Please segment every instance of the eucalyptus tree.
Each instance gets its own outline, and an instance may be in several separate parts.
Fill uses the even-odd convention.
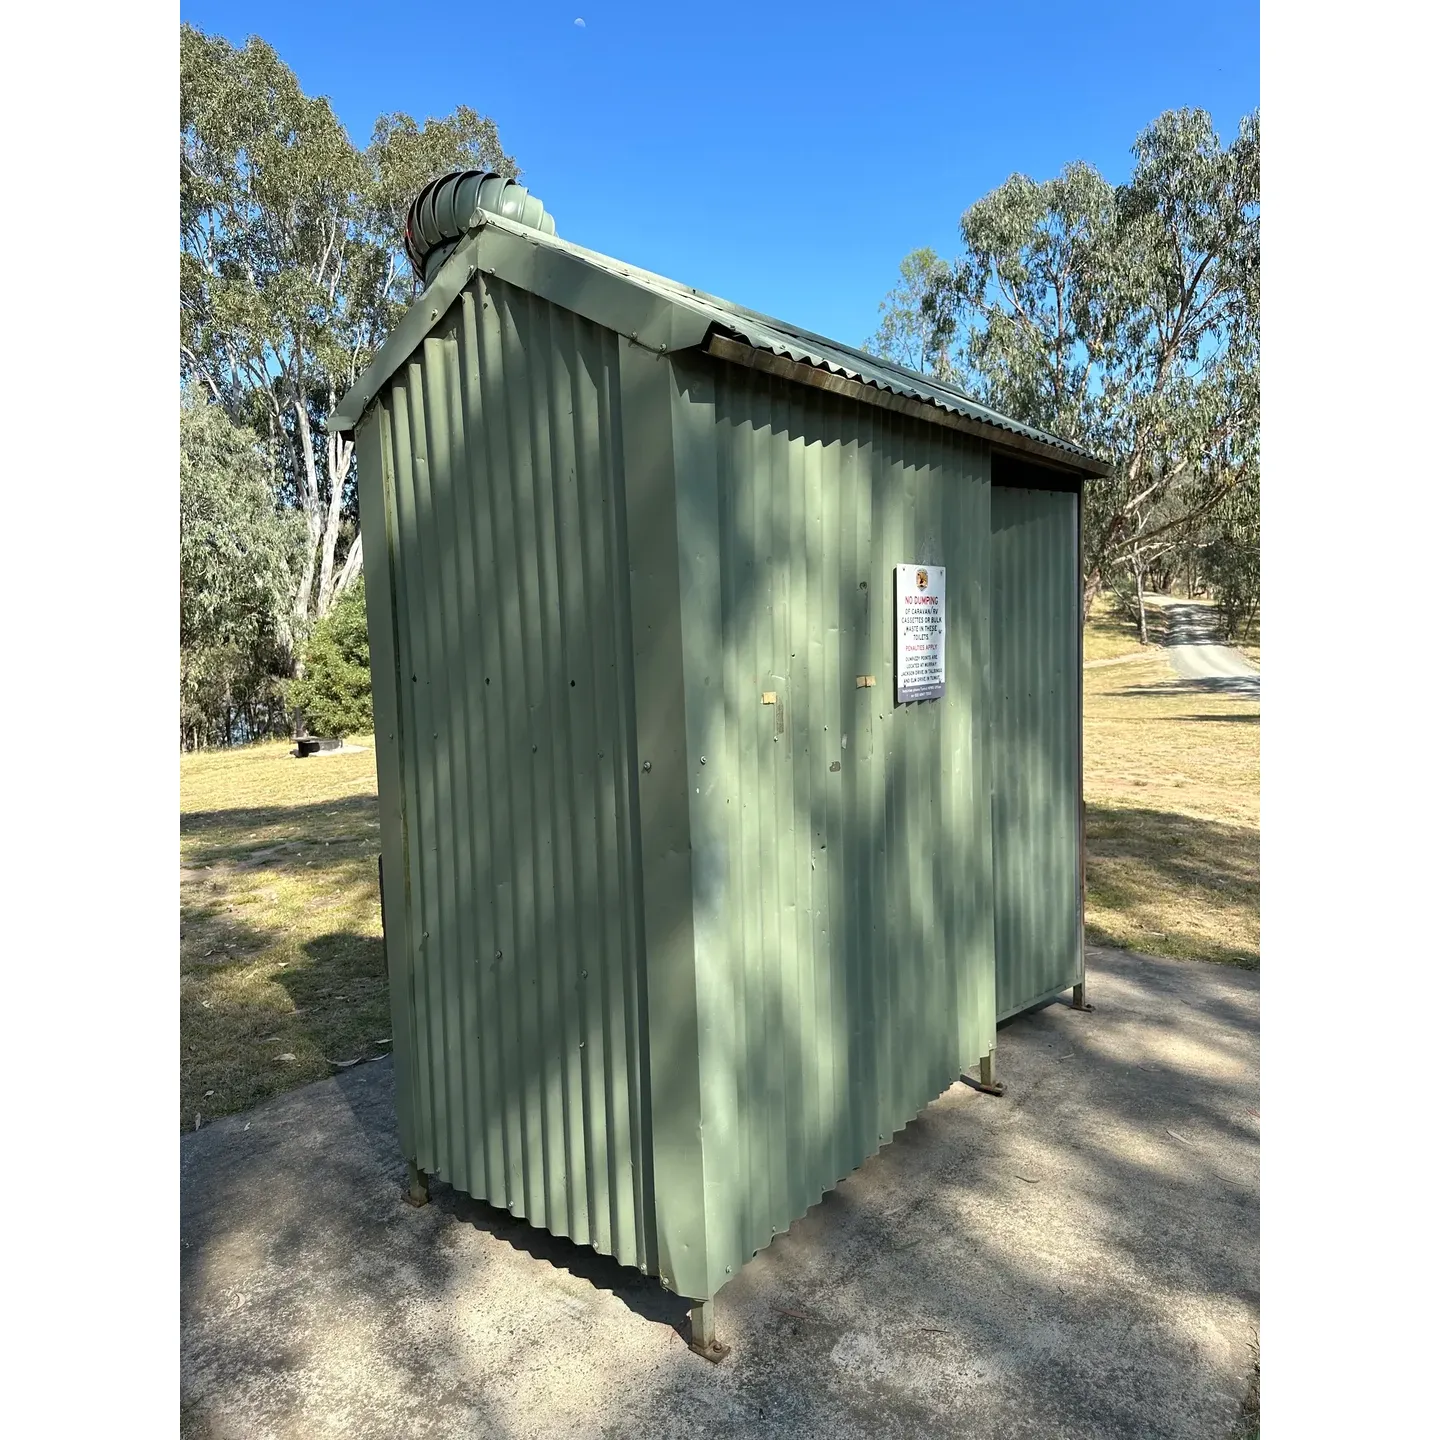
[[[933,287],[947,278],[949,265],[932,249],[924,246],[901,260],[899,282],[886,294],[879,307],[881,320],[876,333],[866,340],[865,348],[920,373],[933,375],[943,381],[954,380],[956,367],[950,346],[953,342],[953,326],[943,321],[939,325],[926,301]]]
[[[276,504],[263,442],[254,431],[235,425],[222,409],[187,387],[180,406],[180,698],[181,742],[186,748],[253,738],[284,728],[284,683],[292,667],[295,644],[292,609],[295,583],[305,544],[304,524]]]
[[[295,76],[269,45],[254,36],[242,47],[182,24],[180,141],[181,239],[180,359],[182,376],[195,382],[238,424],[253,426],[268,442],[273,484],[283,503],[304,517],[305,543],[292,598],[293,619],[301,630],[328,611],[337,595],[359,574],[364,559],[356,520],[351,443],[323,431],[323,419],[370,360],[414,290],[401,239],[408,201],[434,175],[465,166],[516,175],[515,160],[503,151],[494,122],[467,107],[422,125],[400,112],[380,117],[365,148],[353,144],[326,99],[304,95]]]
[[[1145,129],[1133,147],[1134,169],[1125,185],[1112,186],[1089,164],[1075,163],[1045,182],[1017,174],[972,205],[960,219],[963,252],[949,265],[906,257],[898,301],[890,300],[891,331],[924,334],[930,353],[956,356],[957,380],[1003,412],[1073,439],[1112,462],[1113,475],[1086,485],[1085,607],[1121,566],[1140,584],[1147,567],[1247,485],[1259,487],[1259,112],[1244,118],[1227,147],[1203,110],[1166,112]],[[930,277],[917,304],[906,284],[919,270]]]

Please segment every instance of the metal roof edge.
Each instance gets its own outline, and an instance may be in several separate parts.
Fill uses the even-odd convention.
[[[1009,418],[943,382],[732,303],[479,208],[467,233],[326,422],[327,429],[352,432],[385,383],[396,373],[478,272],[493,275],[661,354],[708,345],[715,334],[791,363],[795,378],[812,384],[819,373],[847,383],[820,387],[838,390],[854,386],[855,397],[909,413],[922,420],[979,435],[994,444],[1090,478],[1111,474],[1110,466],[1071,441]]]
[[[870,389],[912,398],[930,413],[918,417],[947,425],[941,415],[958,414],[990,428],[992,443],[1009,445],[1020,453],[1045,454],[1049,462],[1089,477],[1110,474],[1110,466],[1073,442],[1002,414],[949,384],[644,269],[624,263],[554,235],[541,235],[502,217],[487,215],[480,217],[488,228],[512,236],[532,256],[565,256],[588,273],[669,302],[679,310],[704,319],[703,331],[691,325],[673,323],[668,335],[658,323],[631,325],[582,308],[579,312],[661,353],[706,343],[716,327],[758,349],[756,330],[766,331],[764,347],[794,361],[839,374]],[[496,273],[568,308],[577,308],[573,296],[541,278],[546,267],[540,262],[527,272]],[[783,342],[795,339],[834,354],[823,358],[829,363],[815,367],[817,357],[793,353],[797,347]]]
[[[1021,459],[1060,470],[1076,478],[1095,478],[1109,473],[1109,466],[1065,445],[1053,445],[1008,426],[998,425],[988,419],[941,407],[923,397],[907,394],[782,355],[744,339],[724,334],[717,325],[704,346],[706,353],[724,361],[764,371],[801,384],[805,384],[978,438]]]

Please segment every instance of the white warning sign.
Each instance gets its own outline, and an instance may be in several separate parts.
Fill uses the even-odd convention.
[[[896,566],[896,703],[936,699],[943,696],[945,688],[945,568],[931,565],[904,564]]]

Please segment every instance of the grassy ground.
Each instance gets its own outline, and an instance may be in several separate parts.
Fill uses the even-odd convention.
[[[1260,663],[1260,648],[1261,638],[1259,617],[1238,637],[1235,646],[1249,660],[1258,667]]]
[[[377,883],[379,836],[373,749],[296,761],[284,741],[237,750],[181,757],[181,1126],[239,1111],[298,1084],[335,1073],[335,1062],[376,1056],[389,1048],[390,1024]]]
[[[1176,679],[1163,655],[1129,665],[1091,669],[1085,673],[1085,782],[1087,806],[1087,930],[1093,942],[1181,958],[1214,960],[1251,966],[1259,963],[1259,703],[1208,694]]]
[[[1117,658],[1142,653],[1146,647],[1141,644],[1137,627],[1127,618],[1109,592],[1100,592],[1092,602],[1091,613],[1083,633],[1083,657],[1085,661]],[[1156,647],[1163,643],[1166,623],[1165,608],[1153,599],[1146,599],[1147,630],[1151,647]]]

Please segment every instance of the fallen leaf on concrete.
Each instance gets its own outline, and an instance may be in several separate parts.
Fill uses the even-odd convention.
[[[799,1320],[810,1320],[812,1317],[804,1313],[788,1309],[781,1307],[777,1307],[778,1313],[785,1316]]]
[[[1016,1174],[1015,1178],[1030,1184],[1038,1184],[1039,1182],[1038,1177],[1031,1177],[1024,1175]]]
[[[276,1061],[294,1061],[296,1058],[295,1054],[290,1052],[285,1052],[275,1057]]]
[[[393,1042],[391,1037],[384,1037],[376,1040],[374,1044],[391,1044]]]
[[[1181,1143],[1187,1145],[1194,1143],[1173,1130],[1167,1129],[1166,1133]]]
[[[212,1089],[204,1092],[204,1098],[208,1098],[213,1097],[216,1092]]]
[[[362,1062],[363,1057],[358,1057],[354,1059],[340,1060],[332,1060],[327,1058],[327,1063],[340,1068],[348,1068]]]
[[[197,1131],[201,1128],[202,1119],[201,1115],[197,1112],[195,1119],[194,1129]]]
[[[1075,1052],[1071,1051],[1057,1057],[1058,1060],[1067,1060],[1074,1057]]]

